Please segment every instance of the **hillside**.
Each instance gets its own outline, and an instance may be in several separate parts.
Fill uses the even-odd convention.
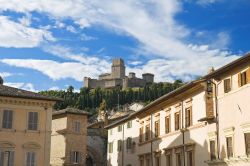
[[[168,93],[185,84],[179,80],[178,80],[173,83],[155,83],[147,85],[142,88],[138,88],[122,90],[118,88],[116,89],[104,89],[98,88],[94,89],[82,88],[81,87],[80,92],[74,92],[74,87],[69,86],[67,90],[61,90],[57,91],[53,90],[48,91],[44,91],[38,92],[45,95],[59,97],[64,99],[64,101],[56,104],[54,107],[56,110],[63,109],[67,107],[73,107],[95,113],[95,109],[99,107],[102,100],[105,100],[107,105],[107,109],[110,110],[118,106],[118,100],[120,106],[134,102],[139,102],[148,103],[158,98],[163,95]]]

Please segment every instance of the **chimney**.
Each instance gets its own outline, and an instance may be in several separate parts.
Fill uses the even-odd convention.
[[[4,81],[2,77],[0,75],[0,85],[3,85]]]
[[[208,71],[208,75],[209,74],[215,71],[214,67],[210,67]]]

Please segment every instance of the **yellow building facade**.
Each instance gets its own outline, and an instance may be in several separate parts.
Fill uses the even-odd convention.
[[[0,166],[49,166],[50,156],[51,125],[52,117],[52,107],[58,99],[49,97],[46,97],[39,94],[10,87],[3,85],[3,80],[0,85]]]
[[[53,112],[51,143],[51,157],[50,164],[53,166],[63,166],[61,165],[69,166],[73,165],[80,166],[86,166],[87,148],[87,119],[88,113],[77,109],[71,108],[66,108],[66,109],[58,111]]]

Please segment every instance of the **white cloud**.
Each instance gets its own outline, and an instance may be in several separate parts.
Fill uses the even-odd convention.
[[[95,40],[98,38],[84,34],[81,34],[80,37],[81,40],[86,41]]]
[[[52,80],[56,80],[70,78],[74,79],[81,82],[82,81],[84,76],[89,76],[96,77],[106,69],[103,65],[102,67],[102,62],[98,63],[98,62],[90,64],[88,63],[83,64],[79,62],[66,62],[62,63],[51,60],[45,60],[25,59],[2,59],[0,62],[7,64],[11,66],[26,68],[36,70],[51,78]]]
[[[77,30],[72,26],[70,25],[66,27],[66,30],[72,33],[77,33]]]
[[[61,89],[57,86],[54,86],[48,89],[49,90],[59,90]]]
[[[0,72],[0,76],[3,78],[4,78],[14,75],[12,73],[6,72]]]
[[[4,16],[0,16],[0,32],[1,30],[0,37],[0,47],[14,47],[18,48],[23,47],[29,48],[38,46],[40,44],[45,41],[53,41],[55,40],[51,34],[51,33],[45,30],[37,29],[25,26],[23,24],[12,21],[8,18]]]
[[[4,83],[4,85],[17,88],[20,89],[26,90],[34,92],[38,92],[39,91],[35,89],[33,84],[31,83],[23,83],[17,82],[15,83],[11,82],[8,82]]]
[[[197,3],[198,4],[204,6],[205,6],[219,2],[224,1],[222,0],[198,0]]]
[[[0,10],[12,10],[20,12],[27,13],[34,11],[44,13],[58,20],[67,19],[71,19],[83,28],[95,25],[101,26],[113,32],[123,35],[127,35],[132,37],[137,40],[139,44],[138,48],[142,53],[155,56],[148,57],[155,60],[150,60],[142,67],[132,68],[139,73],[143,71],[148,72],[152,72],[156,74],[156,80],[164,80],[179,77],[183,77],[190,80],[190,74],[195,75],[201,75],[206,73],[207,69],[211,66],[219,66],[237,58],[237,56],[233,55],[229,52],[223,51],[230,41],[230,36],[225,33],[219,33],[218,38],[215,38],[214,44],[217,42],[217,47],[210,43],[202,45],[197,45],[197,43],[190,43],[188,39],[192,38],[191,34],[191,30],[175,20],[175,15],[182,10],[182,5],[180,1],[172,0],[145,0],[130,0],[126,1],[108,0],[103,3],[99,0],[70,0],[55,0],[51,1],[45,0],[40,1],[18,0],[0,0]],[[100,73],[100,71],[105,71],[109,67],[107,62],[104,59],[99,66],[100,59],[80,54],[72,54],[70,49],[64,48],[52,48],[46,50],[52,54],[76,61],[78,63],[61,63],[53,61],[39,61],[29,60],[30,63],[41,63],[50,69],[47,71],[41,70],[41,66],[34,66],[33,68],[42,72],[54,79],[58,79],[66,77],[70,77],[79,80],[79,75],[84,76],[80,72],[86,71],[85,67],[91,67],[91,71],[87,71],[86,75],[94,76]],[[28,63],[21,61],[22,65],[17,62],[13,64],[13,61],[8,60],[7,64],[31,68]],[[200,4],[214,3],[219,0],[199,0]],[[54,68],[50,63],[63,70],[57,71],[49,68]],[[74,68],[73,65],[75,65],[75,72],[73,72]]]

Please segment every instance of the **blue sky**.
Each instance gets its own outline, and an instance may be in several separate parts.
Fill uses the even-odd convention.
[[[181,1],[175,0],[108,0],[104,1],[96,0],[35,0],[8,0],[0,0],[0,74],[4,79],[6,85],[34,91],[53,89],[65,89],[68,85],[72,85],[79,90],[83,85],[82,79],[86,76],[94,78],[102,73],[109,72],[112,58],[121,57],[126,61],[127,72],[134,71],[139,78],[143,72],[153,73],[157,82],[171,81],[178,79],[188,81],[205,74],[211,66],[217,68],[243,55],[249,51],[250,8],[250,2],[246,0],[185,0]]]

